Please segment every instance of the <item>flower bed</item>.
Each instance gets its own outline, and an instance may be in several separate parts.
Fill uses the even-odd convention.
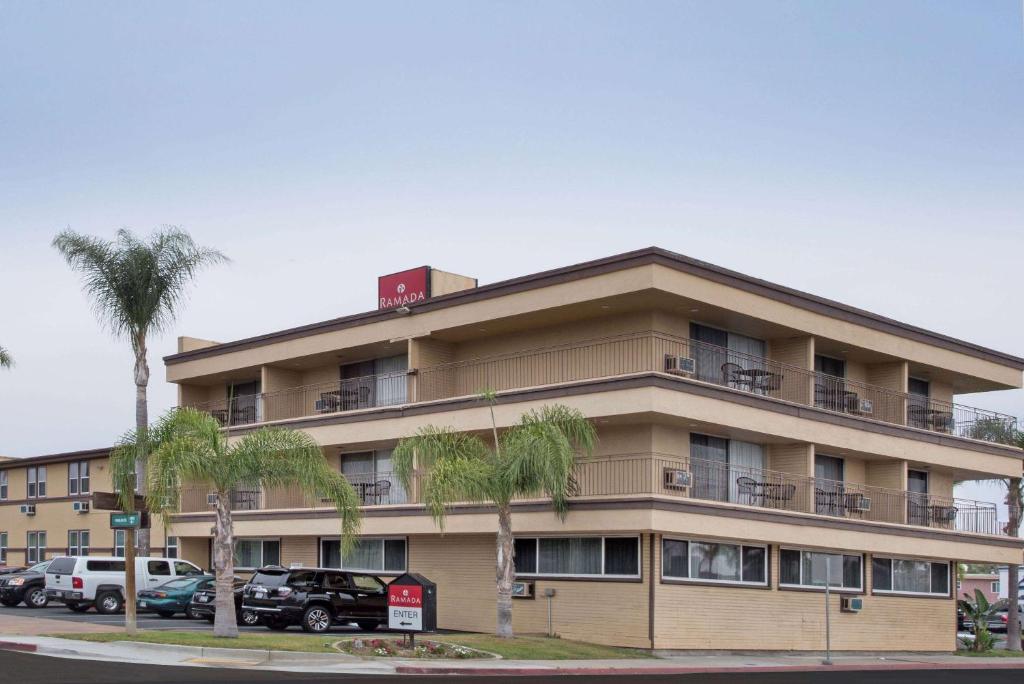
[[[462,659],[485,658],[493,658],[495,655],[467,647],[449,643],[418,639],[415,646],[411,648],[409,642],[402,639],[388,638],[357,638],[339,641],[334,645],[339,651],[356,656],[373,657],[422,658]]]

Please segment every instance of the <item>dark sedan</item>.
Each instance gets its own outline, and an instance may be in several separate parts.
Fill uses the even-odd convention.
[[[48,600],[45,589],[45,571],[51,561],[45,561],[20,572],[0,575],[0,603],[11,608],[23,602],[30,608],[43,608],[47,606]]]
[[[193,595],[186,613],[189,617],[203,619],[211,623],[215,621],[216,605],[216,591],[213,586],[207,589],[196,591]],[[254,626],[260,624],[260,619],[257,613],[242,609],[243,594],[245,582],[236,578],[233,594],[237,625]]]

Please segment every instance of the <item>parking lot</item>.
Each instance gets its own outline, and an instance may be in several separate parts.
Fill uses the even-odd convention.
[[[13,616],[21,618],[38,618],[54,621],[54,632],[61,632],[60,622],[83,623],[113,627],[124,627],[124,615],[101,615],[92,610],[85,613],[73,613],[62,604],[54,602],[45,608],[34,609],[21,605],[14,607],[0,606],[0,616]],[[183,630],[212,631],[213,625],[204,620],[194,620],[186,618],[182,613],[170,618],[162,618],[153,613],[139,612],[137,622],[139,628],[147,630]],[[335,625],[330,632],[341,634],[367,634],[354,625]],[[250,627],[239,626],[240,632],[268,633],[268,629],[262,626]],[[305,634],[299,626],[288,628],[287,634]]]

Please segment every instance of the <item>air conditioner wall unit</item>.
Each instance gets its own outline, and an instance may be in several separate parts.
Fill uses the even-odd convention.
[[[860,511],[871,511],[871,499],[866,497],[859,497],[856,503],[856,509]]]
[[[209,493],[207,497],[207,502],[209,506],[215,506],[217,503],[218,497],[217,499],[217,494],[213,493]]]
[[[36,504],[25,504],[20,506],[20,513],[27,515],[35,515],[36,511]]]
[[[695,360],[687,357],[672,355],[665,355],[665,372],[676,374],[693,374],[695,371]]]
[[[88,513],[90,509],[90,502],[73,502],[73,511],[80,513]]]
[[[859,409],[861,413],[868,414],[873,414],[873,401],[866,399],[861,399]]]
[[[666,488],[671,489],[682,489],[690,486],[692,481],[691,474],[686,470],[682,469],[664,468],[664,483]]]

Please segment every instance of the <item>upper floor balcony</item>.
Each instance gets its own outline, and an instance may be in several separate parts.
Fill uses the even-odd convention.
[[[817,408],[829,412],[969,439],[1004,442],[1017,423],[1014,417],[929,396],[926,391],[907,392],[842,376],[842,365],[825,372],[701,341],[654,331],[640,332],[421,367],[369,374],[261,393],[254,388],[226,399],[189,404],[214,414],[223,424],[238,426],[472,396],[486,389],[500,392],[565,385],[577,382],[655,373],[689,382],[706,383],[749,395]]]
[[[573,501],[600,499],[685,499],[793,514],[946,530],[974,534],[1006,536],[1006,525],[999,520],[996,504],[973,501],[923,492],[910,492],[849,481],[804,476],[700,458],[656,453],[614,455],[584,459],[576,463]],[[420,494],[421,472],[416,472],[408,489],[389,470],[347,476],[365,507],[421,506]],[[235,511],[331,509],[330,503],[289,488],[264,490],[254,486],[240,488],[231,499]],[[209,487],[194,483],[181,489],[180,512],[187,514],[210,512]]]

